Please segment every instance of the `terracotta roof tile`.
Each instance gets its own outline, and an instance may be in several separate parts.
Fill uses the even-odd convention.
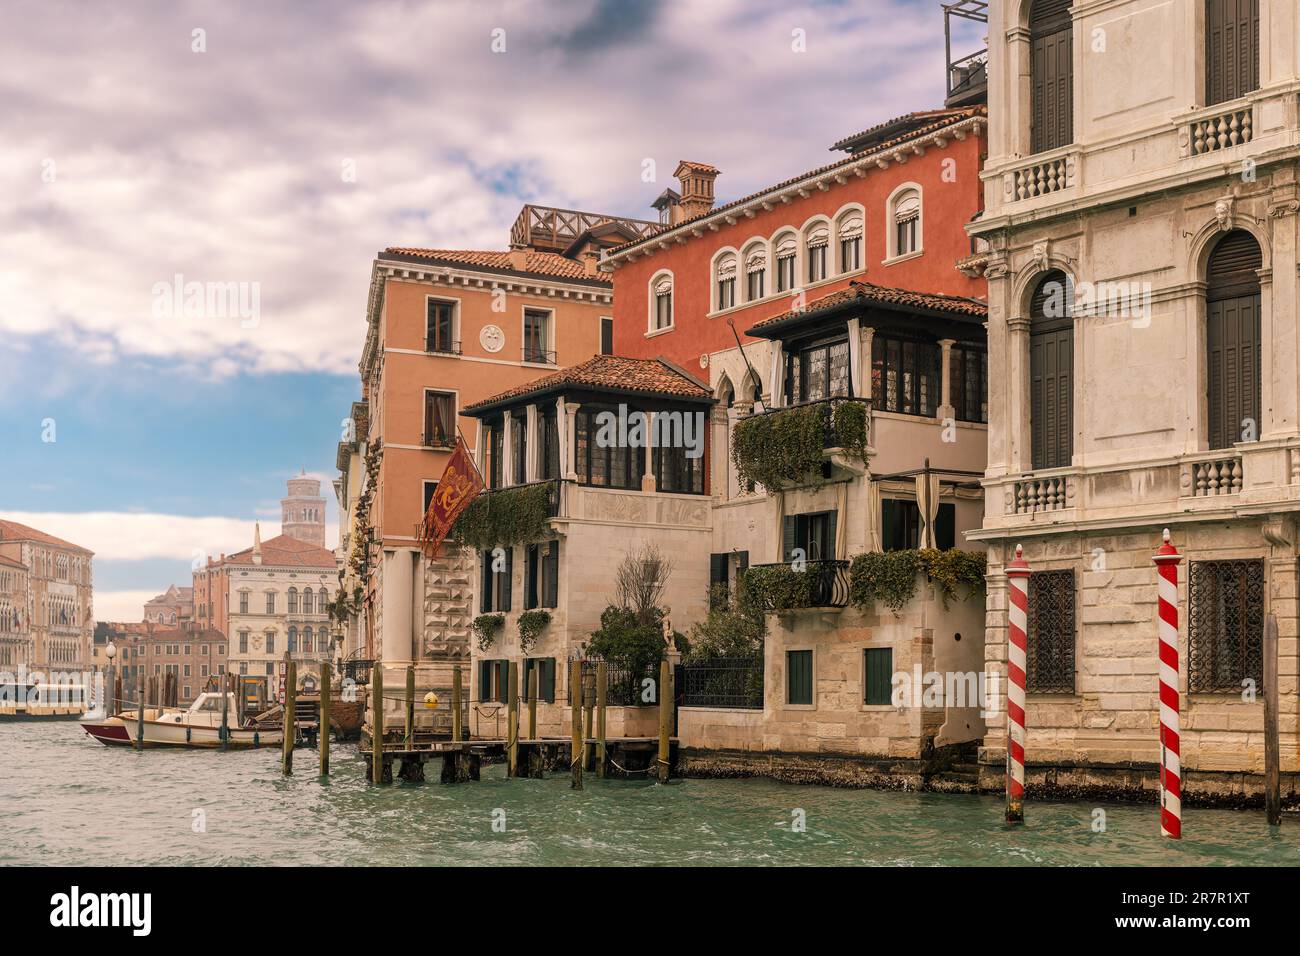
[[[508,251],[489,251],[430,249],[407,247],[390,247],[384,250],[385,254],[407,256],[450,264],[545,276],[551,278],[578,279],[610,285],[610,280],[602,276],[590,274],[582,263],[555,253],[528,250],[524,252],[524,263],[522,269],[518,266],[512,253]]]
[[[86,554],[93,554],[87,549],[17,522],[0,519],[0,541],[32,541],[57,547],[70,549]]]
[[[875,145],[873,137],[888,137],[895,138],[913,133],[921,127],[935,124],[955,116],[965,118],[972,114],[970,109],[952,108],[937,109],[911,112],[875,125],[839,140],[830,147],[832,151],[841,150],[854,145],[867,146]]]
[[[282,534],[263,542],[261,546],[262,561],[263,565],[333,568],[337,565],[334,552]],[[226,558],[226,563],[247,566],[253,564],[253,548],[250,547]]]
[[[914,139],[936,132],[945,127],[979,116],[987,116],[987,109],[983,105],[935,111],[940,116],[935,121],[880,142],[871,144],[869,148],[764,188],[756,192],[713,208],[706,212],[683,221],[671,227],[623,244],[607,251],[606,256],[614,256],[643,243],[662,240],[671,234],[730,209],[749,203],[765,195],[782,190],[804,180],[823,175]],[[924,116],[923,112],[909,115]],[[889,126],[895,120],[880,126]]]
[[[933,293],[924,293],[880,286],[860,281],[851,281],[847,287],[807,303],[804,309],[788,311],[761,321],[750,327],[749,334],[760,334],[765,330],[801,318],[810,318],[834,309],[856,303],[867,305],[921,309],[944,314],[977,318],[987,318],[987,304],[974,299]]]
[[[599,355],[576,365],[509,390],[465,407],[463,413],[471,414],[476,410],[495,406],[532,394],[569,387],[613,390],[623,392],[701,400],[708,400],[712,396],[707,387],[661,359],[646,359]]]

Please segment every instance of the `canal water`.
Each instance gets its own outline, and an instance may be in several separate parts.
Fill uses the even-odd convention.
[[[1105,804],[1105,831],[1095,833],[1093,803],[1027,803],[1024,828],[1004,828],[998,797],[883,792],[788,785],[762,780],[684,780],[666,784],[587,779],[585,791],[573,792],[563,774],[544,780],[506,780],[501,766],[485,768],[482,782],[447,787],[436,782],[371,788],[353,745],[334,745],[329,781],[317,778],[315,750],[296,751],[296,777],[281,777],[278,750],[220,752],[111,750],[85,736],[75,722],[0,724],[0,865],[464,865],[1036,865],[1211,865],[1300,863],[1300,818],[1290,815],[1271,833],[1261,812],[1187,809],[1181,843],[1159,838],[1157,807]]]

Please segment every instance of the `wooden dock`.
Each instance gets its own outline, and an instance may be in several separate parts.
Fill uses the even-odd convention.
[[[385,741],[379,756],[382,767],[381,783],[392,783],[396,764],[396,778],[410,782],[425,781],[424,763],[441,758],[440,782],[451,783],[478,780],[483,760],[507,762],[508,776],[542,778],[547,771],[569,771],[573,765],[571,757],[573,742],[568,736],[518,739],[515,772],[509,773],[510,740],[506,739],[476,739],[457,741],[448,739],[424,740],[409,744],[404,740]],[[660,744],[659,737],[622,737],[601,739],[595,736],[579,740],[583,770],[597,770],[599,775],[617,778],[640,779],[656,773],[656,758]],[[373,745],[363,737],[359,752],[367,767],[367,780],[373,783],[373,768],[376,764]],[[597,754],[603,743],[605,763],[597,765]],[[675,752],[678,740],[674,737],[669,740],[671,750]]]

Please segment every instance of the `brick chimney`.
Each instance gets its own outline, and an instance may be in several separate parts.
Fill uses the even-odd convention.
[[[681,184],[680,199],[673,212],[681,218],[676,218],[673,224],[708,213],[714,206],[714,183],[719,173],[717,168],[706,164],[682,160],[679,164],[674,174]]]

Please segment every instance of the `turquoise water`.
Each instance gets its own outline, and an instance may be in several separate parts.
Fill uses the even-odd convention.
[[[1156,806],[1105,805],[1106,832],[1092,832],[1092,803],[1027,803],[1027,825],[1013,830],[1001,824],[1002,801],[996,797],[843,790],[752,780],[688,780],[667,784],[587,779],[584,792],[571,791],[567,777],[507,780],[500,766],[485,768],[482,782],[449,786],[434,782],[373,788],[365,783],[362,764],[350,744],[332,747],[332,777],[324,783],[315,776],[316,751],[299,749],[294,778],[279,775],[279,751],[217,752],[112,750],[86,737],[75,722],[0,724],[0,817],[4,822],[0,864],[447,865],[765,865],[936,864],[1157,865],[1300,864],[1300,819],[1290,815],[1272,832],[1259,811],[1186,810],[1182,842],[1160,839]],[[806,832],[794,832],[795,810],[805,814]],[[206,832],[194,832],[199,810]],[[492,826],[504,818],[504,833]]]

